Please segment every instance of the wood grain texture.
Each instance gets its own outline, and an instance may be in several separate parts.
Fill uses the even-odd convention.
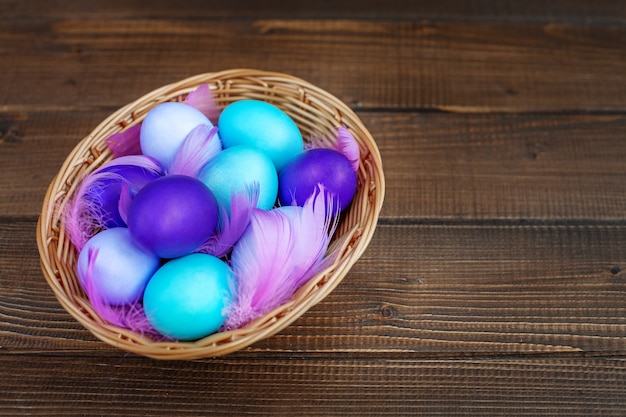
[[[1,410],[18,410],[27,415],[123,415],[127,416],[168,415],[199,415],[230,416],[234,415],[375,416],[421,415],[442,416],[490,415],[497,416],[622,416],[626,395],[622,387],[626,379],[626,367],[623,358],[577,358],[550,360],[534,358],[523,361],[504,358],[436,360],[319,359],[244,357],[176,363],[156,362],[144,358],[118,357],[103,361],[65,355],[61,356],[40,356],[29,359],[12,356],[0,356],[0,377],[7,382],[0,394],[0,415],[11,415]],[[600,374],[605,378],[601,381],[595,378]]]
[[[0,20],[0,37],[3,55],[11,57],[11,65],[0,73],[0,110],[20,110],[26,105],[32,107],[119,107],[160,86],[195,74],[232,68],[255,68],[289,73],[322,87],[356,109],[420,109],[462,112],[534,112],[539,111],[562,112],[615,112],[625,109],[626,85],[626,29],[622,26],[597,26],[560,23],[507,23],[443,21],[415,21],[238,19],[234,20],[108,19],[95,18],[85,19]],[[121,68],[125,69],[124,76],[109,77]],[[24,88],[24,82],[35,83],[36,88]]]
[[[0,415],[210,415],[291,416],[623,416],[626,405],[626,10],[623,1],[597,0],[525,1],[489,0],[297,2],[123,0],[0,0],[0,339]],[[386,198],[378,228],[369,248],[333,293],[280,333],[233,354],[221,358],[182,362],[163,362],[135,356],[98,341],[62,309],[41,274],[34,232],[45,190],[70,150],[112,111],[160,86],[194,74],[244,66],[284,72],[306,79],[340,98],[356,111],[379,144],[386,175]]]

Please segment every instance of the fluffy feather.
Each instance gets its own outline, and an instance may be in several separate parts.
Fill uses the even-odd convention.
[[[185,101],[188,104],[199,110],[215,125],[217,125],[220,113],[220,109],[215,100],[208,84],[202,84],[195,90],[189,93]]]
[[[137,155],[141,154],[140,137],[140,130],[141,126],[140,124],[136,124],[119,133],[114,134],[107,138],[105,142],[109,149],[112,151],[115,158],[128,155]]]
[[[286,207],[294,210],[277,209],[266,211],[255,209],[248,227],[233,249],[231,263],[237,282],[237,299],[227,312],[226,329],[234,329],[242,326],[289,300],[301,285],[305,283],[326,265],[325,257],[336,223],[332,223],[332,208],[327,206],[332,201],[321,188],[301,207]]]
[[[166,340],[166,338],[157,332],[150,324],[146,316],[142,305],[139,301],[123,306],[114,306],[107,304],[99,294],[92,278],[93,271],[98,253],[98,249],[88,248],[88,255],[87,270],[82,275],[84,278],[83,287],[94,309],[101,318],[112,325],[130,330],[153,339],[154,340]]]
[[[218,257],[223,257],[227,255],[244,232],[249,224],[253,211],[257,204],[259,193],[258,183],[254,186],[247,190],[235,193],[231,197],[230,212],[224,207],[220,207],[220,215],[217,233],[204,245],[197,252],[206,253]]]
[[[159,165],[153,159],[140,155],[130,155],[113,159],[86,177],[79,186],[74,195],[65,208],[63,215],[64,222],[68,236],[76,248],[80,250],[89,239],[105,227],[108,220],[99,200],[98,196],[107,185],[107,181],[119,181],[127,184],[132,190],[133,186],[126,178],[119,174],[108,170],[117,166],[133,165],[160,174],[162,173]]]
[[[217,127],[211,127],[207,125],[199,125],[191,131],[179,148],[169,169],[169,174],[188,175],[186,176],[196,177],[205,164],[221,151],[221,142],[217,134]]]

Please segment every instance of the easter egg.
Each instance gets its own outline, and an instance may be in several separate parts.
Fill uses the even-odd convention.
[[[196,127],[201,124],[213,126],[209,119],[201,112],[197,109],[187,104],[176,102],[167,102],[158,105],[151,109],[147,114],[141,125],[140,134],[140,143],[142,154],[152,157],[160,163],[163,168],[167,170],[171,164],[180,146],[184,141],[188,134]]]
[[[199,179],[211,189],[220,205],[226,208],[230,207],[231,196],[233,193],[245,191],[257,185],[259,190],[259,195],[257,207],[266,210],[274,206],[277,197],[278,187],[278,176],[274,165],[269,157],[258,149],[247,146],[233,146],[222,151],[207,164],[199,174]]]
[[[89,262],[89,254],[95,257],[89,278],[94,289],[106,303],[113,305],[122,305],[134,302],[141,298],[147,282],[160,265],[160,259],[151,253],[144,250],[135,244],[127,228],[118,227],[104,230],[91,238],[85,245],[79,254],[77,272],[82,285],[86,285]]]
[[[267,154],[274,163],[278,172],[288,161],[303,152],[303,141],[301,133],[294,121],[283,111],[270,103],[257,100],[242,100],[231,103],[223,110],[218,121],[218,127],[223,146],[226,148],[238,145],[243,145],[255,147]]]
[[[145,290],[144,297],[144,308],[148,321],[160,334],[179,340],[194,340],[208,335],[218,330],[226,320],[226,309],[232,303],[234,279],[233,274],[229,266],[218,258],[204,254],[193,254],[172,260],[163,265],[151,278]]]
[[[217,202],[212,192],[200,181],[191,177],[180,175],[168,175],[151,182],[144,187],[137,193],[130,206],[128,213],[128,227],[131,234],[141,247],[154,253],[163,258],[172,258],[189,254],[198,248],[212,236],[217,226],[218,213]]]
[[[334,201],[340,210],[344,210],[352,200],[357,188],[357,177],[350,161],[340,152],[330,149],[319,148],[305,152],[289,163],[279,172],[279,192],[278,198],[282,206],[294,204],[302,206],[305,202],[315,191],[320,183],[334,197]]]
[[[97,181],[91,185],[85,196],[92,204],[96,205],[98,210],[101,214],[105,228],[120,227],[126,226],[119,213],[119,201],[122,188],[124,184],[128,185],[132,197],[148,183],[160,177],[159,173],[134,165],[117,165],[109,168],[105,166],[100,172],[109,172],[114,173],[120,176],[119,178],[106,178]]]

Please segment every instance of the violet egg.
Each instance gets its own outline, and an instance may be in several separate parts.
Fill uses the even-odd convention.
[[[218,209],[216,200],[209,188],[200,181],[191,177],[180,175],[168,175],[151,182],[138,192],[130,206],[128,214],[128,227],[134,239],[144,248],[163,258],[174,258],[188,254],[196,250],[212,236],[216,229],[218,217]]]
[[[284,111],[269,103],[258,100],[241,100],[229,104],[222,112],[218,122],[218,126],[222,143],[225,148],[240,145],[251,146],[261,150],[270,157],[278,171],[289,161],[303,152],[303,141],[301,133],[294,121]]]
[[[201,181],[211,189],[220,205],[229,209],[231,197],[234,193],[245,191],[258,185],[258,196],[257,207],[266,210],[272,208],[276,201],[278,189],[278,176],[274,165],[269,157],[261,151],[253,147],[240,145],[225,149],[209,162],[198,175]]]
[[[88,241],[79,254],[77,272],[82,285],[87,285],[88,280],[93,289],[107,304],[116,305],[122,305],[135,302],[140,299],[148,281],[160,265],[160,259],[153,254],[144,250],[134,243],[127,228],[118,227],[105,230],[95,235]],[[90,257],[92,257],[90,266]]]
[[[160,177],[159,173],[134,165],[116,165],[109,168],[105,166],[98,173],[107,172],[118,174],[121,178],[103,178],[93,183],[87,191],[85,196],[91,203],[96,205],[101,213],[105,228],[120,227],[125,227],[126,225],[119,213],[119,200],[123,185],[127,183],[132,197],[148,183]]]
[[[333,195],[334,201],[340,211],[348,207],[354,196],[357,186],[357,177],[350,161],[340,152],[330,149],[319,148],[310,150],[305,152],[289,163],[279,172],[279,188],[278,197],[280,204],[285,206],[295,204],[302,207],[305,202],[316,190],[319,184],[323,185],[326,191]]]
[[[227,310],[233,299],[234,279],[232,271],[226,263],[211,255],[196,253],[172,260],[163,265],[153,276],[147,285],[144,296],[144,307],[148,321],[159,333],[177,340],[195,340],[213,333],[219,329],[225,321]]]
[[[191,131],[196,127],[203,124],[213,127],[213,125],[207,117],[197,109],[187,104],[176,102],[166,102],[156,106],[149,111],[142,123],[140,133],[140,142],[142,153],[155,159],[160,163],[163,168],[167,170],[171,164],[180,146]]]

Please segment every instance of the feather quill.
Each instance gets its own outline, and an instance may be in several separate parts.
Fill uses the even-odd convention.
[[[233,249],[231,257],[231,264],[237,280],[237,298],[227,311],[226,329],[236,329],[288,301],[299,288],[326,265],[325,256],[336,224],[332,221],[330,199],[321,187],[302,207],[287,207],[266,211],[255,209],[248,227]]]
[[[168,340],[164,336],[157,332],[150,324],[146,316],[142,305],[140,301],[122,306],[113,306],[105,302],[98,292],[92,277],[98,253],[98,250],[94,248],[88,248],[88,255],[87,270],[80,275],[84,277],[82,284],[85,291],[96,313],[105,321],[115,326],[127,329],[159,341]]]
[[[202,84],[195,90],[189,93],[185,101],[188,104],[199,110],[215,125],[217,125],[220,113],[220,109],[216,102],[214,97],[208,84]]]
[[[255,185],[246,190],[233,193],[231,197],[230,208],[230,213],[226,207],[220,206],[220,214],[217,233],[212,236],[197,252],[206,253],[218,257],[224,257],[228,254],[247,228],[254,210],[257,204],[259,193],[259,188],[257,183]]]
[[[185,139],[178,150],[170,167],[168,174],[172,174],[185,175],[193,177],[197,177],[204,165],[219,153],[222,149],[221,142],[217,133],[217,127],[206,125],[199,125],[191,131]]]

